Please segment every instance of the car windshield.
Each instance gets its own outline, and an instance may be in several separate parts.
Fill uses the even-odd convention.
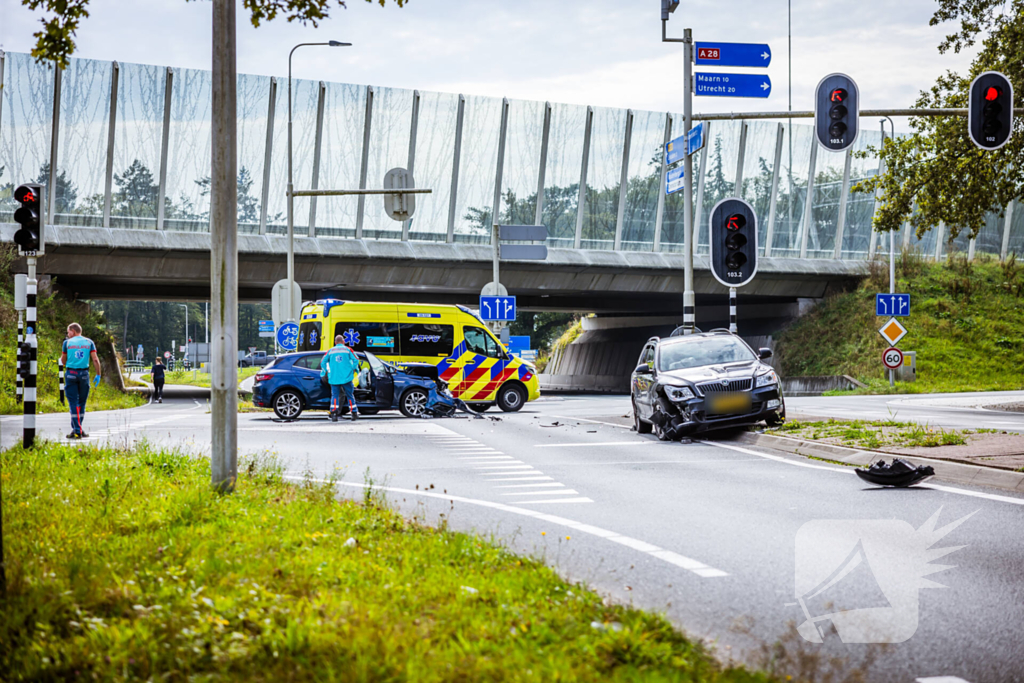
[[[708,337],[665,344],[659,348],[658,361],[658,371],[667,371],[685,369],[709,365],[717,365],[755,360],[754,354],[743,342],[733,336],[722,336],[718,337]]]

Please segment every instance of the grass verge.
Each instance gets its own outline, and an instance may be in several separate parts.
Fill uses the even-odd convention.
[[[337,502],[330,484],[287,485],[270,457],[245,460],[235,494],[224,497],[211,491],[208,460],[146,444],[118,447],[75,446],[47,443],[35,450],[11,449],[0,454],[9,587],[6,602],[0,604],[0,669],[8,680],[337,680],[453,680],[768,681],[766,674],[720,666],[701,645],[689,641],[660,616],[606,603],[594,592],[565,582],[541,562],[522,558],[480,538],[410,523],[369,494],[362,502]]]
[[[805,421],[791,420],[768,432],[802,439],[829,442],[845,446],[875,450],[891,447],[908,448],[965,445],[970,434],[997,432],[989,429],[963,430],[936,428],[915,423],[890,420],[878,421],[830,419],[826,421]]]

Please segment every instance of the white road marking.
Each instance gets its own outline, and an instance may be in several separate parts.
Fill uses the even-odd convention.
[[[852,467],[829,467],[800,462],[778,456],[761,453],[737,446],[707,441],[702,441],[702,443],[745,453],[795,466],[844,473],[855,474]],[[1024,498],[1017,498],[948,486],[936,484],[930,482],[919,488],[928,488],[954,494],[980,498],[1001,502],[1024,506]]]
[[[445,494],[394,487],[345,482],[335,482],[336,485],[358,488],[368,488],[396,493],[434,498],[446,501],[458,502],[485,507],[532,518],[566,527],[578,532],[592,535],[638,549],[636,545],[642,545],[645,549],[640,551],[666,561],[654,553],[665,549],[611,531],[562,517],[498,502],[475,499]],[[700,568],[688,570],[703,578],[711,578],[729,576],[726,572],[701,564]],[[303,480],[298,477],[284,477],[288,479]],[[321,479],[316,481],[326,484],[327,480]]]
[[[526,466],[525,468],[511,470],[498,472],[480,472],[481,475],[490,477],[491,476],[522,475],[527,474],[541,474],[543,473],[535,469],[530,466]]]
[[[504,481],[540,481],[545,480],[549,481],[553,480],[553,477],[547,476],[532,476],[528,477],[519,477],[496,479],[488,480],[493,482]]]
[[[526,488],[547,487],[563,487],[565,484],[557,483],[540,483],[536,484],[527,484],[505,485],[492,487],[498,489]]]
[[[934,677],[919,677],[915,679],[916,683],[970,683],[966,680],[956,676],[936,676]]]
[[[478,461],[491,462],[513,460],[513,456],[502,455],[500,456],[483,456],[461,457],[457,460]]]
[[[585,497],[578,497],[574,498],[565,498],[545,500],[529,500],[509,501],[514,504],[546,504],[550,503],[555,504],[562,504],[569,503],[573,504],[578,503],[593,503],[593,500]]]
[[[475,470],[486,470],[505,469],[509,470],[518,469],[531,469],[534,467],[523,463],[520,461],[514,460],[509,462],[505,462],[498,464],[473,464]]]
[[[550,416],[557,419],[574,420],[598,424],[602,424],[620,428],[632,429],[632,425],[625,425],[596,420],[577,417],[559,416]]]
[[[579,495],[577,491],[570,489],[566,489],[564,490],[553,491],[549,490],[529,492],[521,492],[523,491],[501,494],[504,496],[537,496],[544,495],[548,496],[555,495]]]
[[[617,446],[639,446],[655,444],[659,444],[659,442],[644,440],[638,440],[627,442],[599,442],[589,443],[585,442],[571,443],[541,444],[535,444],[534,448],[578,447]]]

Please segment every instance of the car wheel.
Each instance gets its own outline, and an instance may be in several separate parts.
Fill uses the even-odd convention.
[[[495,404],[491,403],[467,403],[467,406],[473,411],[479,413],[485,412]]]
[[[399,403],[399,408],[403,415],[410,418],[419,418],[425,413],[428,396],[427,392],[421,388],[410,388],[401,397]]]
[[[765,420],[766,425],[770,428],[775,428],[784,424],[786,420],[785,405],[783,404],[780,410],[772,415],[768,416]]]
[[[497,404],[503,412],[517,412],[526,404],[527,396],[525,389],[518,385],[514,384],[506,384],[499,389]]]
[[[661,441],[668,441],[672,440],[667,434],[664,426],[656,423],[653,426],[653,431],[656,437]]]
[[[303,410],[303,403],[302,398],[295,390],[287,389],[277,393],[272,401],[272,406],[275,413],[278,418],[288,420],[296,419],[300,415]]]
[[[632,401],[632,407],[634,419],[634,428],[638,434],[649,434],[652,430],[652,425],[642,420],[639,416],[635,401]]]

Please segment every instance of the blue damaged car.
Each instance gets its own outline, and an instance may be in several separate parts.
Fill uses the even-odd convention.
[[[360,361],[359,386],[354,390],[359,414],[372,415],[382,410],[399,410],[407,417],[422,417],[431,397],[431,389],[447,395],[447,386],[439,380],[436,366],[429,364],[406,363],[401,368],[379,360],[373,353],[360,351],[355,353]],[[294,420],[305,410],[330,410],[331,388],[320,376],[321,364],[325,351],[293,353],[282,355],[256,375],[253,390],[253,404],[259,407],[272,408],[279,419]],[[346,405],[341,412],[349,410]]]

